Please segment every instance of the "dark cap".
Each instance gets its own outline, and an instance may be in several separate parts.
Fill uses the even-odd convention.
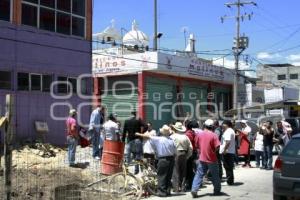
[[[111,121],[116,120],[115,114],[113,113],[111,113],[108,118],[110,119],[108,120],[113,120]]]
[[[221,124],[226,125],[229,127],[232,127],[232,122],[228,120],[226,120]]]

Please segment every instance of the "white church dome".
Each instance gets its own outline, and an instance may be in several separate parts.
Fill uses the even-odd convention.
[[[144,47],[149,46],[149,40],[148,36],[144,33],[142,31],[138,30],[138,26],[136,21],[134,20],[132,24],[132,30],[125,34],[125,36],[123,38],[123,44],[127,46],[134,46],[136,45],[140,47]]]

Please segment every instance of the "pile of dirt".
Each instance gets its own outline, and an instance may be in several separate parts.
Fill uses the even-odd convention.
[[[63,164],[64,158],[65,160],[66,151],[60,148],[52,146],[53,145],[48,144],[36,143],[31,143],[33,144],[28,144],[22,147],[15,150],[13,150],[12,155],[13,159],[12,160],[12,165],[14,168],[21,169],[29,169],[33,168],[42,169],[55,169],[61,167]]]
[[[66,189],[59,191],[60,196],[64,195],[68,195],[72,199],[78,199],[78,195],[80,195],[83,186],[89,182],[88,178],[83,176],[79,173],[74,171],[70,171],[65,169],[45,170],[39,169],[14,169],[13,172],[12,185],[14,186],[12,192],[12,199],[32,200],[35,199],[43,200],[62,199],[60,198],[54,198],[58,196],[57,188],[67,185],[74,185],[77,187],[73,187],[71,191]]]
[[[20,151],[23,151],[30,152],[37,155],[42,157],[45,158],[55,157],[58,153],[62,151],[62,149],[54,146],[50,144],[36,143],[32,143],[34,144],[30,144],[23,147]]]
[[[78,152],[76,154],[83,163],[87,161],[86,165],[89,167],[83,168],[72,168],[68,166],[68,162],[66,162],[67,151],[49,144],[36,143],[28,144],[12,151],[12,199],[31,200],[71,199],[75,200],[83,199],[108,199],[104,198],[104,194],[90,190],[84,189],[87,184],[99,179],[102,175],[98,174],[98,168],[93,159],[89,160],[89,157],[91,149],[78,148]],[[0,181],[0,196],[4,196],[4,182]]]

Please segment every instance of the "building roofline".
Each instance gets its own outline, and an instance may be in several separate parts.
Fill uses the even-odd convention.
[[[267,67],[296,67],[294,65],[287,63],[280,63],[278,64],[265,64],[262,66]]]

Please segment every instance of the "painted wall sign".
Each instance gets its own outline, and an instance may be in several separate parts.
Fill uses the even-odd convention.
[[[190,76],[198,77],[202,79],[220,81],[232,82],[233,80],[233,72],[229,69],[222,67],[217,66],[212,64],[210,61],[195,57],[191,57],[180,55],[171,55],[163,53],[159,53],[158,56],[159,65],[158,67],[158,71],[167,72],[183,75],[182,76],[192,77]]]
[[[223,80],[224,78],[224,68],[219,67],[211,64],[211,63],[203,61],[202,59],[193,58],[190,62],[188,69],[188,73],[192,75],[202,76],[206,77],[210,77],[214,78],[218,80]]]
[[[92,70],[94,75],[97,76],[114,75],[130,73],[135,73],[143,70],[147,70],[156,69],[157,67],[157,54],[153,52],[148,52],[146,53],[142,53],[125,55],[101,54],[95,55],[94,54],[92,64],[93,66]]]
[[[172,74],[178,76],[192,77],[206,80],[217,81],[223,81],[229,83],[233,83],[233,74],[232,70],[226,68],[213,65],[211,62],[200,58],[184,56],[180,55],[173,55],[160,52],[147,52],[143,53],[139,53],[123,55],[114,55],[110,54],[96,55],[93,56],[93,73],[95,76],[116,75],[135,73],[145,70],[151,70],[157,72]]]

